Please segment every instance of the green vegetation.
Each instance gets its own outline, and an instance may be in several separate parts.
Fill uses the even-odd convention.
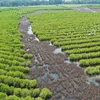
[[[24,6],[37,5],[51,5],[64,4],[71,4],[69,5],[74,4],[100,4],[100,0],[0,0],[0,6]]]
[[[89,75],[96,75],[100,74],[100,66],[97,66],[93,67],[95,66],[90,66],[86,68],[86,70]]]
[[[100,4],[96,4],[98,5],[87,5],[87,7],[96,9],[100,9]]]
[[[93,70],[93,74],[95,73],[96,75],[96,71],[97,67],[95,67],[100,65],[100,28],[100,23],[99,19],[100,17],[100,13],[96,13],[82,12],[74,11],[68,10],[70,11],[56,12],[51,12],[35,15],[31,15],[28,17],[32,23],[32,26],[34,30],[34,32],[38,38],[42,41],[50,41],[54,45],[61,48],[66,54],[70,56],[70,60],[73,61],[79,61],[80,65],[81,66],[86,68],[87,66],[87,72],[88,74],[92,73],[88,71],[90,71],[90,66],[94,66],[95,70],[94,72]],[[97,71],[98,74],[100,74],[100,71]],[[89,66],[89,70],[88,68]],[[92,67],[91,69],[93,69]]]
[[[18,30],[18,25],[20,24],[19,20],[25,13],[29,13],[39,9],[41,9],[42,8],[26,7],[20,7],[16,8],[1,8],[0,11],[0,23],[3,23],[1,24],[0,25],[0,100],[44,100],[52,95],[49,94],[51,93],[49,89],[47,89],[45,90],[46,94],[45,93],[41,96],[40,94],[44,92],[37,87],[37,82],[35,79],[31,80],[27,78],[27,74],[29,73],[31,61],[30,60],[34,55],[26,53],[26,52],[23,48],[24,46],[21,41],[22,39],[22,35]],[[43,96],[44,94],[44,98]]]

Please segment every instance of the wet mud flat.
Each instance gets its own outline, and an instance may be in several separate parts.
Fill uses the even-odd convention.
[[[74,63],[69,62],[69,61],[65,54],[63,54],[59,48],[57,48],[47,41],[39,41],[39,40],[31,31],[31,24],[27,18],[26,19],[27,15],[26,15],[20,19],[20,23],[19,28],[20,31],[23,35],[22,41],[25,46],[24,47],[27,53],[30,53],[34,55],[32,59],[30,60],[32,61],[31,68],[29,75],[30,79],[37,79],[39,87],[48,87],[53,93],[53,95],[51,99],[49,100],[100,100],[100,87],[93,84],[89,84],[86,79],[86,76],[83,69],[80,68]],[[33,14],[37,14],[36,12]]]
[[[83,12],[90,12],[95,13],[96,12],[100,12],[100,9],[91,9],[87,7],[76,7],[72,9],[75,10]]]

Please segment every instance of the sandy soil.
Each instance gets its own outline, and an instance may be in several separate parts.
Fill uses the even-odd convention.
[[[73,63],[67,64],[69,63],[64,63],[65,60],[67,60],[67,56],[63,54],[53,54],[53,51],[57,48],[54,46],[50,46],[48,41],[41,42],[36,41],[34,33],[33,35],[29,35],[28,32],[28,27],[30,26],[30,22],[29,21],[26,17],[28,15],[26,15],[20,19],[21,24],[19,25],[19,29],[20,31],[23,35],[22,41],[25,46],[24,48],[26,51],[27,52],[32,54],[35,56],[31,59],[32,63],[31,68],[30,75],[29,75],[31,79],[37,79],[39,84],[37,85],[42,88],[43,87],[48,87],[53,93],[53,95],[51,99],[49,100],[100,100],[100,88],[95,86],[96,85],[91,84],[91,86],[86,80],[86,76],[83,69],[78,67]],[[37,14],[37,12],[33,13],[36,14]],[[40,12],[42,11],[38,11],[38,13]]]

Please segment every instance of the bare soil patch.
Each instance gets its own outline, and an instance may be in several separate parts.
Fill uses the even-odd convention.
[[[85,12],[91,12],[95,13],[96,12],[100,12],[100,9],[91,9],[87,7],[76,7],[72,9],[75,10]]]
[[[19,29],[20,31],[23,35],[22,41],[25,46],[24,48],[26,51],[27,52],[32,54],[35,56],[31,59],[32,63],[30,73],[29,72],[30,79],[34,79],[34,78],[38,80],[38,83],[39,87],[48,87],[53,93],[53,95],[51,99],[49,100],[100,100],[100,88],[95,86],[95,85],[87,83],[85,73],[84,75],[84,71],[82,68],[76,67],[77,66],[73,63],[68,64],[63,62],[67,59],[67,56],[62,54],[53,54],[53,51],[57,48],[54,46],[50,46],[48,41],[41,42],[43,41],[37,42],[39,41],[33,40],[35,39],[35,35],[29,35],[28,32],[28,28],[31,24],[27,18],[25,17],[28,15],[26,15],[20,19],[21,24],[19,25]],[[39,14],[42,11],[38,11]],[[36,14],[37,14],[37,12],[33,13]]]

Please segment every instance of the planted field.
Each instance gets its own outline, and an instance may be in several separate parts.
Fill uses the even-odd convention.
[[[51,41],[52,44],[56,46],[61,48],[67,55],[69,55],[71,61],[75,61],[73,62],[79,61],[80,66],[86,68],[87,73],[90,75],[100,74],[100,71],[98,66],[100,66],[100,13],[91,13],[74,11],[68,10],[70,11],[58,12],[52,12],[40,14],[35,15],[31,15],[29,16],[30,20],[32,23],[32,27],[34,30],[34,32],[41,41]]]
[[[0,9],[0,100],[44,100],[52,95],[52,93],[49,89],[45,88],[41,89],[38,87],[37,86],[37,80],[34,80],[36,79],[31,80],[28,78],[28,74],[30,70],[31,61],[30,60],[34,55],[26,53],[26,52],[23,48],[24,46],[21,41],[22,41],[22,34],[19,32],[18,27],[19,23],[20,25],[19,18],[20,18],[24,15],[22,14],[28,13],[34,11],[35,11],[35,9],[31,7],[23,8],[24,7],[20,8],[20,7],[18,8],[4,8]]]
[[[95,83],[86,80],[86,77],[82,68],[78,68],[74,62],[79,62],[81,67],[86,68],[86,72],[90,75],[100,74],[100,24],[99,20],[100,14],[98,13],[93,13],[79,12],[71,10],[66,6],[60,5],[62,6],[46,6],[28,7],[0,8],[0,100],[58,100],[90,100],[91,97],[94,100],[99,100],[100,90],[97,86],[100,86],[99,82],[100,78],[98,78],[96,86],[93,85]],[[32,33],[31,27],[32,25],[33,31]],[[62,49],[65,53],[60,50]],[[92,86],[90,83],[93,83]],[[70,61],[68,60],[70,57]]]

